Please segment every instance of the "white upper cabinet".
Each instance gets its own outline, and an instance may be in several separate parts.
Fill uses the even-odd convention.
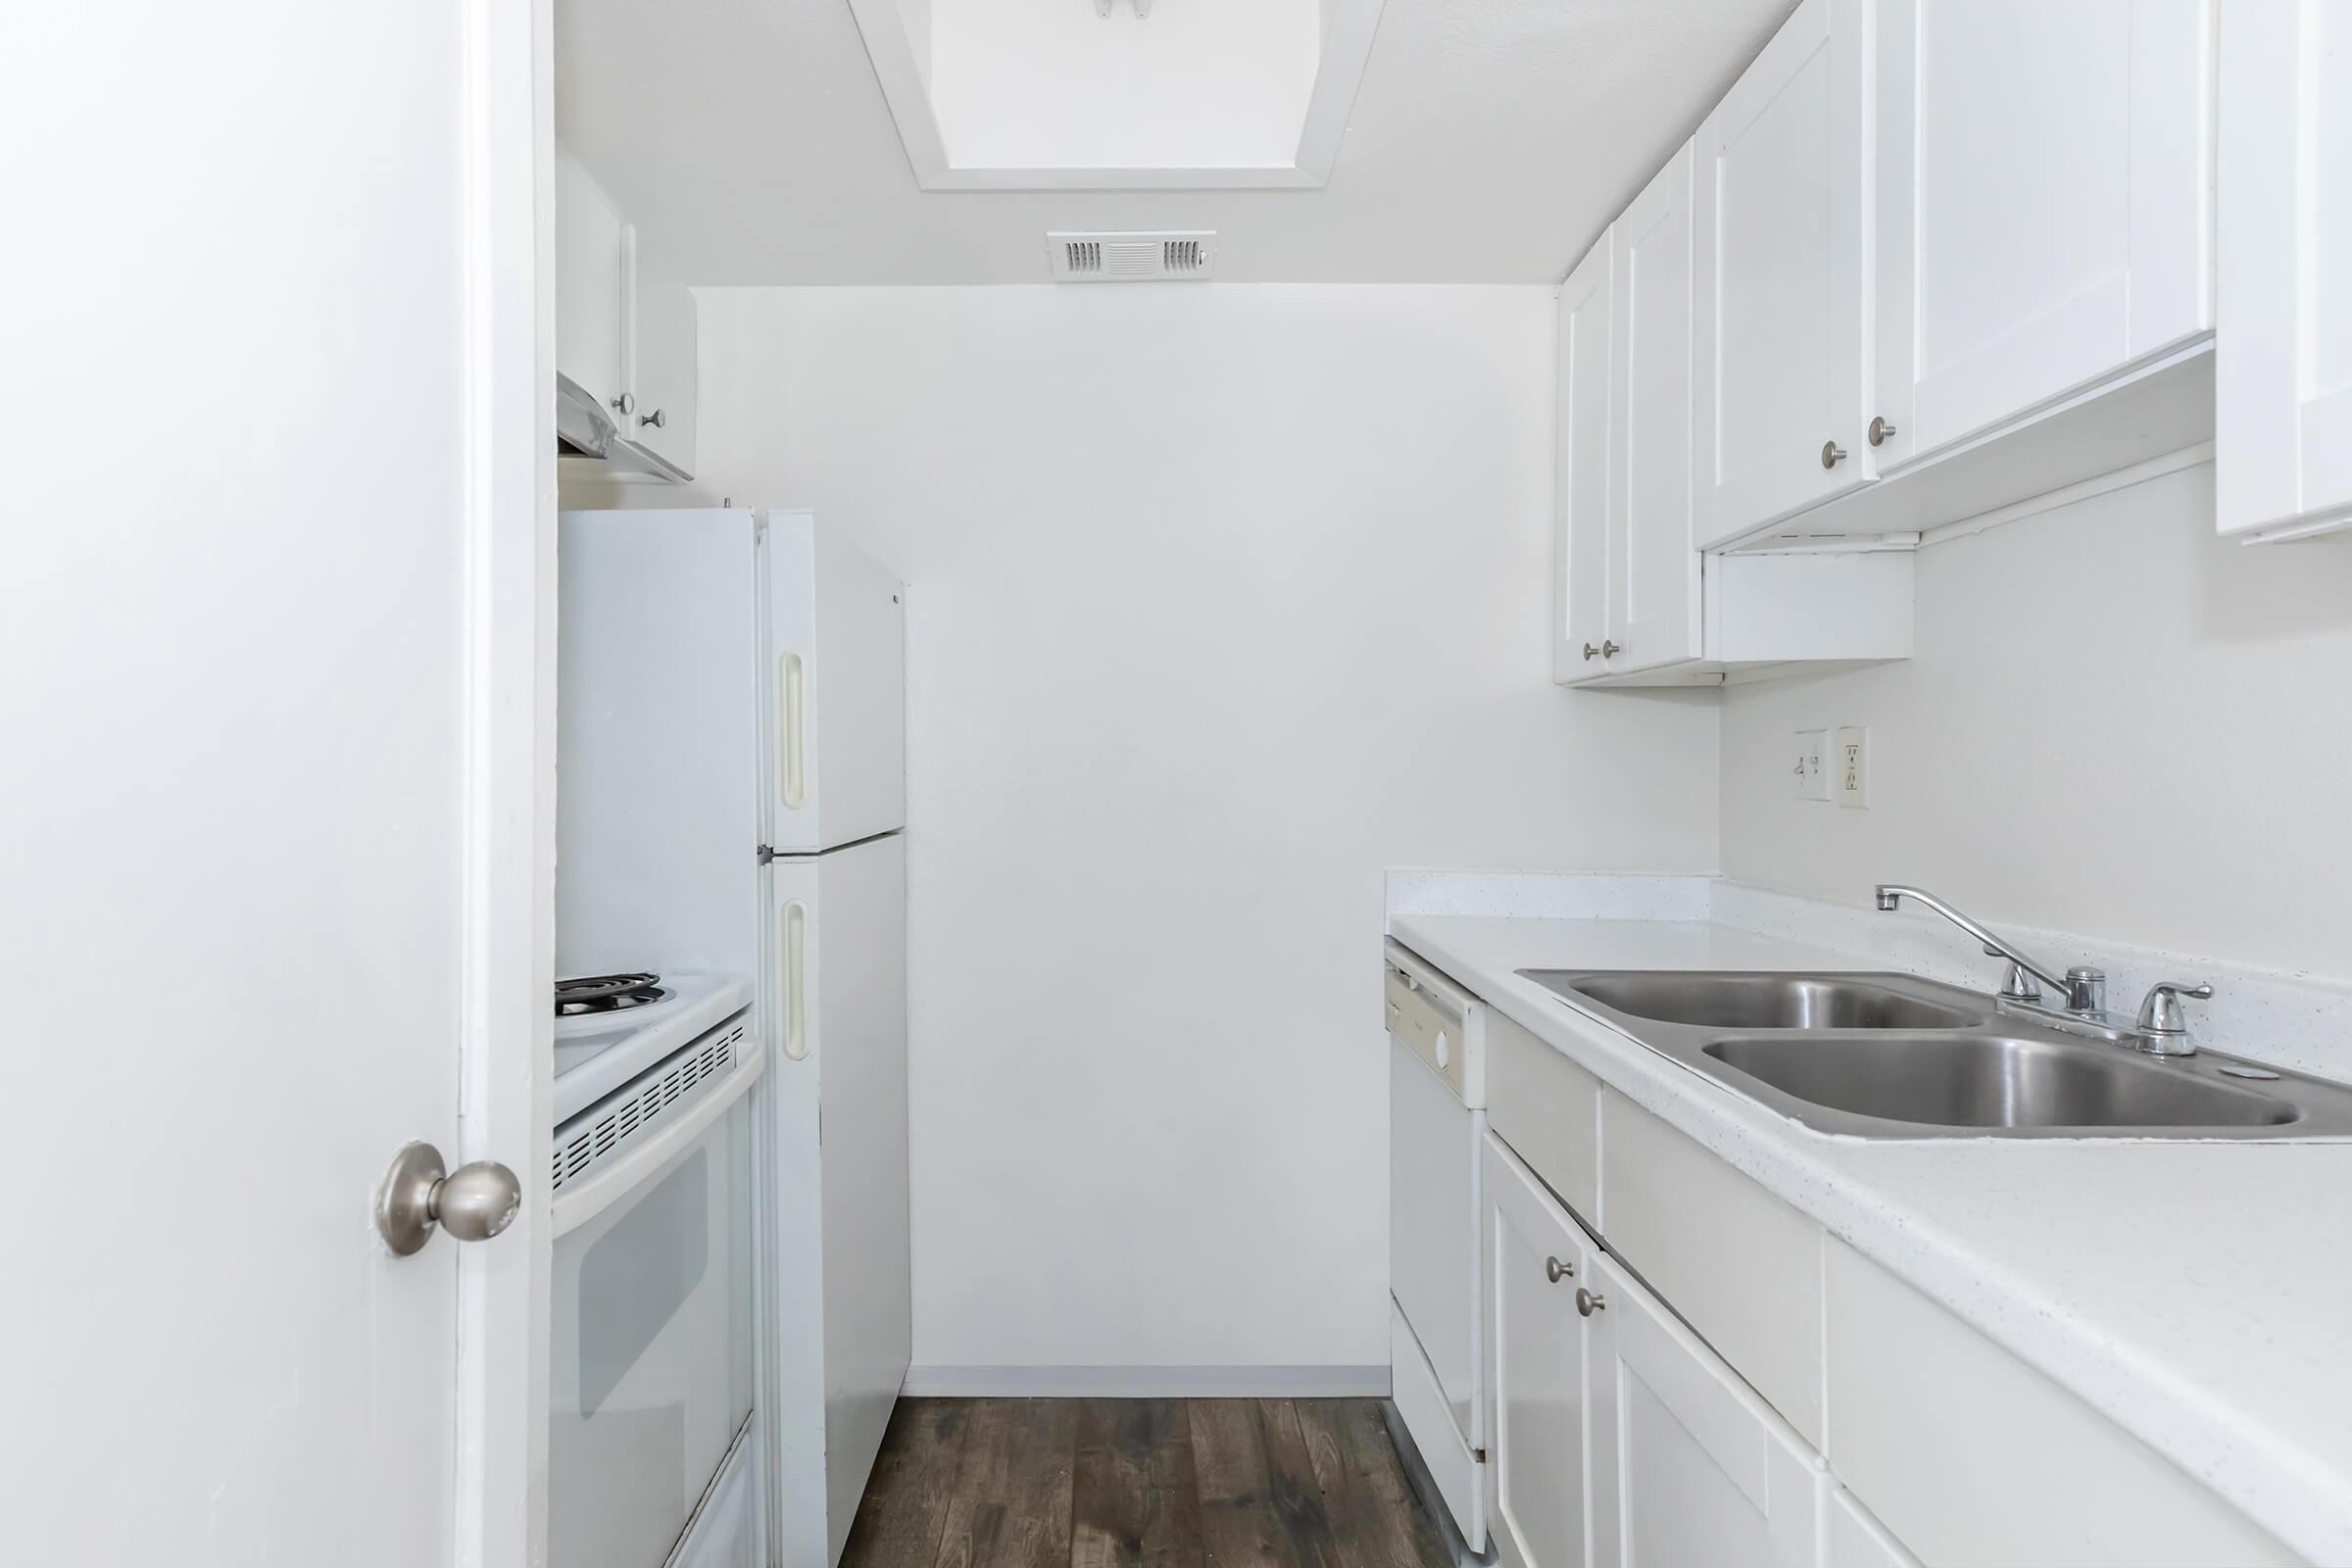
[[[2219,332],[2217,350],[2216,501],[2221,531],[2288,538],[2352,524],[2352,9],[2339,0],[2250,2],[2226,6],[2220,24],[2220,162],[2225,222],[2219,238]]]
[[[1883,470],[2024,416],[2119,371],[2183,346],[2212,327],[2210,262],[2213,121],[2212,0],[1878,0],[1877,417],[1895,428],[1877,452]]]
[[[1866,17],[1872,0],[1804,0],[1699,129],[1695,139],[1696,539],[1711,547],[1873,478],[1873,450],[1867,445],[1871,282],[1866,264],[1873,196],[1868,180]]]
[[[1607,541],[1609,624],[1619,649],[1610,664],[1617,673],[1636,672],[1701,657],[1700,559],[1692,537],[1691,391],[1692,309],[1692,152],[1687,143],[1625,211],[1611,230],[1613,387]]]
[[[1566,683],[1602,666],[1603,645],[1609,643],[1607,528],[1611,410],[1610,370],[1612,236],[1606,232],[1564,283],[1558,298],[1554,548],[1554,679]]]
[[[554,171],[555,196],[558,368],[608,409],[615,409],[626,383],[624,253],[628,247],[628,231],[620,216],[601,190],[567,155],[557,154]]]
[[[636,228],[579,165],[560,150],[555,158],[555,265],[557,303],[557,368],[605,409],[621,440],[604,458],[566,457],[564,465],[588,465],[602,477],[678,479],[692,474],[698,389],[697,322],[694,296],[642,243]]]
[[[632,230],[630,299],[632,414],[622,421],[625,434],[686,471],[693,468],[698,395],[697,313],[693,294],[653,256],[635,242]]]

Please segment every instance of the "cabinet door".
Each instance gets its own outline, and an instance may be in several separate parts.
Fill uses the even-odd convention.
[[[1606,232],[1567,278],[1558,297],[1554,550],[1554,680],[1566,683],[1605,671],[1599,649],[1608,639],[1607,545],[1610,416],[1611,235]]]
[[[554,171],[558,368],[608,408],[613,410],[625,387],[623,354],[626,292],[624,288],[624,224],[602,191],[568,156],[557,154]]]
[[[1584,1568],[1589,1561],[1589,1433],[1584,1325],[1576,1309],[1576,1289],[1590,1277],[1594,1250],[1580,1227],[1502,1143],[1490,1133],[1486,1140],[1485,1244],[1487,1275],[1488,1520],[1496,1555],[1505,1568]]]
[[[2211,328],[2212,0],[1879,0],[1878,414],[1898,428],[1878,454],[1882,468],[2002,422]]]
[[[2352,523],[2352,12],[2339,0],[2283,0],[2226,8],[2220,30],[2220,174],[2227,197],[2219,242],[2219,310],[2227,327],[2217,341],[2216,502],[2224,533],[2280,526],[2294,534]]]
[[[1613,674],[1694,660],[1701,654],[1700,557],[1693,544],[1691,507],[1692,148],[1687,142],[1611,228],[1613,391],[1608,556],[1610,631],[1621,649],[1609,663]]]
[[[1865,274],[1865,224],[1873,203],[1868,181],[1864,20],[1870,0],[1804,0],[1706,121],[1695,138],[1695,536],[1701,548],[1719,544],[1869,480],[1875,471],[1867,439],[1869,280]]]
[[[1590,1338],[1592,1473],[1602,1480],[1593,1494],[1594,1568],[1680,1568],[1702,1563],[1742,1564],[1754,1568],[1810,1568],[1818,1562],[1820,1508],[1826,1476],[1815,1453],[1746,1384],[1606,1255],[1592,1261]]]
[[[693,467],[698,395],[697,309],[691,292],[653,256],[635,242],[632,228],[630,279],[631,318],[630,384],[635,402],[632,416],[623,420],[626,434],[690,473]]]

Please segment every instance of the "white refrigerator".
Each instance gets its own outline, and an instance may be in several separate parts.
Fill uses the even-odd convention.
[[[663,968],[716,969],[752,976],[771,1065],[761,1095],[760,1427],[771,1474],[769,1539],[779,1568],[830,1568],[837,1562],[910,1357],[906,1038],[905,711],[902,589],[895,576],[806,513],[719,510],[564,513],[560,531],[558,973],[578,975]]]

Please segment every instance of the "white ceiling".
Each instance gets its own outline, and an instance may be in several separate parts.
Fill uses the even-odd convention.
[[[557,123],[560,136],[686,280],[697,285],[1045,282],[1047,229],[1217,228],[1219,276],[1228,281],[1554,282],[1688,133],[1791,7],[1794,0],[1390,0],[1326,189],[1172,192],[920,192],[846,0],[557,0]]]

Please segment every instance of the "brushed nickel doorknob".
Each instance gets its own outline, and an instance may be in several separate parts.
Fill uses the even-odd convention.
[[[1874,448],[1881,446],[1887,439],[1898,433],[1897,427],[1881,416],[1874,416],[1868,428],[1868,439]]]
[[[1624,650],[1623,646],[1604,639],[1600,652],[1604,658],[1613,658]]]
[[[651,415],[640,416],[638,421],[641,426],[650,426],[656,428],[665,428],[665,411],[658,408]]]
[[[1600,651],[1592,644],[1587,642],[1583,644],[1582,655],[1583,659],[1589,662],[1597,656]]]
[[[1547,1256],[1545,1263],[1545,1273],[1549,1282],[1555,1284],[1574,1276],[1574,1268],[1572,1264],[1563,1262],[1558,1256]]]
[[[375,1216],[378,1232],[395,1256],[408,1256],[422,1249],[437,1229],[446,1229],[455,1241],[475,1242],[493,1239],[509,1227],[520,1208],[521,1184],[510,1168],[496,1161],[475,1161],[449,1173],[439,1151],[427,1143],[412,1142],[398,1152],[376,1194]]]
[[[612,407],[623,416],[634,414],[635,400],[632,392],[624,392],[621,396],[612,401]]]
[[[1826,469],[1834,468],[1837,463],[1845,459],[1849,455],[1833,440],[1824,443],[1821,453],[1821,465]]]
[[[1580,1286],[1576,1293],[1576,1304],[1580,1315],[1589,1318],[1595,1312],[1605,1309],[1606,1303],[1604,1298]]]

